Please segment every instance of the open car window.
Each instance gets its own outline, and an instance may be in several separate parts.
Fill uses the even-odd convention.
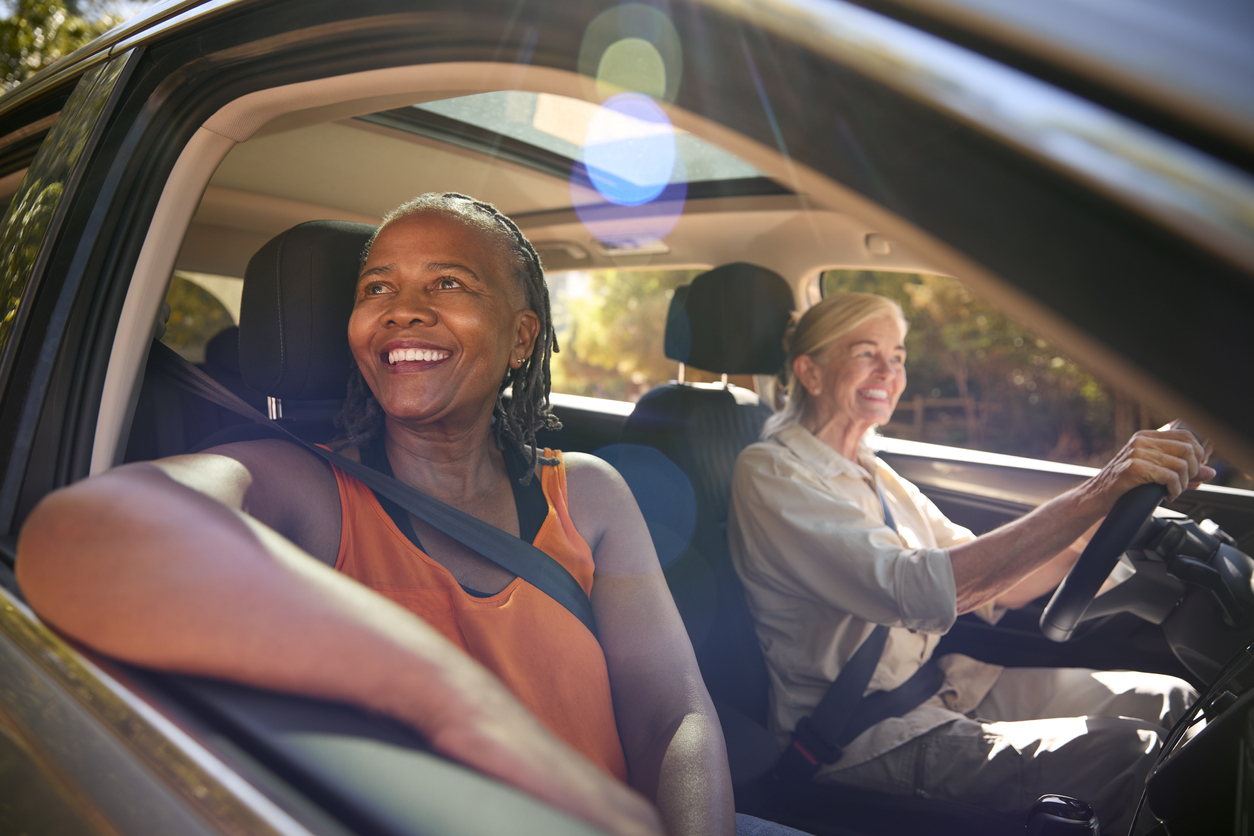
[[[1070,357],[1060,346],[1047,341],[987,303],[956,279],[936,274],[840,269],[824,271],[818,279],[822,296],[843,291],[872,292],[890,297],[901,305],[911,328],[906,337],[908,384],[891,422],[879,428],[885,436],[1094,467],[1103,466],[1136,430],[1159,428],[1173,417],[1151,409]],[[1212,484],[1249,490],[1254,488],[1254,477],[1231,465],[1219,450],[1212,461],[1220,472]]]

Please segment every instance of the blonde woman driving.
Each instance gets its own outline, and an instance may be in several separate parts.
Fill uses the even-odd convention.
[[[1045,792],[1072,795],[1092,803],[1106,833],[1126,832],[1143,778],[1165,735],[1195,697],[1187,683],[1163,675],[1074,669],[1003,668],[953,654],[930,662],[935,646],[960,614],[972,612],[989,621],[1052,590],[1075,562],[1090,534],[1122,493],[1147,482],[1164,484],[1171,498],[1213,475],[1204,448],[1184,429],[1137,433],[1099,474],[1013,522],[980,537],[947,519],[921,492],[874,455],[865,440],[875,426],[888,422],[906,384],[903,312],[895,302],[877,295],[840,292],[823,300],[804,314],[787,344],[787,407],[768,422],[761,441],[742,452],[735,469],[729,527],[731,554],[744,585],[770,675],[772,731],[786,741],[878,625],[887,625],[887,640],[864,693],[893,691],[930,663],[936,665],[936,690],[922,693],[922,703],[872,725],[846,744],[836,762],[821,765],[813,780],[968,802],[1007,812],[1025,812]]]

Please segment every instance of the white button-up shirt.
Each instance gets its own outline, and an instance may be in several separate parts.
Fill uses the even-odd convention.
[[[926,662],[957,616],[955,584],[948,548],[974,538],[970,531],[949,521],[915,486],[899,476],[861,441],[856,462],[847,459],[795,422],[784,426],[766,441],[747,447],[735,465],[728,537],[733,561],[743,582],[771,680],[771,726],[783,743],[801,718],[811,714],[833,680],[878,623],[892,626],[884,652],[866,691],[891,690],[904,682]],[[974,709],[992,686],[1002,669],[957,654],[938,659],[947,679],[940,694],[901,717],[884,720],[852,741],[832,770],[853,767]],[[895,520],[896,532],[885,523],[880,494]],[[990,604],[977,613],[991,622],[997,615]]]

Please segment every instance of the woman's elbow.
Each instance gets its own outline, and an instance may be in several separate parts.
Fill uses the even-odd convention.
[[[78,540],[78,529],[83,520],[74,507],[73,497],[66,497],[67,489],[49,494],[32,510],[19,532],[15,573],[19,587],[27,602],[46,620],[56,623],[72,585],[57,582],[74,576],[74,558],[82,553]]]
[[[138,550],[120,544],[118,535],[126,525],[119,492],[93,478],[49,494],[31,512],[21,528],[18,539],[15,574],[23,596],[42,619],[75,637],[81,637],[94,617],[95,608],[110,597],[109,585],[118,575],[117,561],[108,558],[133,554]]]

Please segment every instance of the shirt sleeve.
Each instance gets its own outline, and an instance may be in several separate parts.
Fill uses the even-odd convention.
[[[739,541],[734,548],[742,572],[782,593],[814,599],[868,621],[932,633],[945,633],[956,619],[956,591],[947,549],[905,549],[882,520],[867,513],[852,497],[799,477],[767,450],[750,448],[738,460],[733,481],[733,508]]]
[[[891,472],[893,476],[903,487],[912,501],[919,509],[931,528],[939,546],[947,550],[956,545],[974,540],[975,536],[970,530],[949,520],[932,501],[915,486],[895,473],[885,464],[881,463],[881,467]],[[970,612],[988,624],[996,624],[1007,610],[991,601]]]

